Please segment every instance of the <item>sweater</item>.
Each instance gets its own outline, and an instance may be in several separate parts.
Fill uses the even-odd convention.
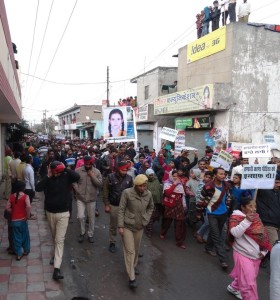
[[[259,253],[262,253],[264,257],[267,253],[267,251],[260,251],[260,246],[251,238],[247,235],[246,236],[245,231],[249,228],[252,223],[253,222],[251,222],[245,218],[245,219],[236,226],[231,229],[230,232],[234,237],[233,249],[242,255],[248,258],[256,260],[259,259]],[[244,213],[239,210],[235,210],[232,215],[235,215],[246,216]]]

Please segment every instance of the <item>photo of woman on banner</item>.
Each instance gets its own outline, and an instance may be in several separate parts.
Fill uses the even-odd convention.
[[[212,108],[212,101],[210,93],[210,89],[209,86],[205,86],[203,93],[203,102],[204,108]]]
[[[105,138],[116,137],[121,137],[126,136],[125,124],[124,120],[126,116],[126,108],[122,109],[117,109],[115,108],[111,110],[108,116],[108,130],[105,134]],[[106,116],[105,119],[106,121]]]

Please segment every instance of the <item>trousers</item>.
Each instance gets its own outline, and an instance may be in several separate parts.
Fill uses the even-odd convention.
[[[119,207],[117,206],[110,205],[110,218],[109,235],[109,239],[110,243],[116,243],[117,228],[118,222],[118,213]]]
[[[12,233],[14,250],[17,256],[21,256],[23,252],[22,251],[22,247],[25,253],[29,253],[30,251],[30,239],[27,221],[23,220],[24,221],[11,221],[12,225],[13,235]]]
[[[80,226],[81,234],[84,235],[86,230],[86,219],[85,215],[89,216],[88,217],[89,222],[88,233],[87,231],[88,237],[93,237],[94,232],[95,220],[95,214],[96,202],[85,202],[78,200],[77,201],[77,217],[80,223]],[[86,215],[85,213],[86,211]]]

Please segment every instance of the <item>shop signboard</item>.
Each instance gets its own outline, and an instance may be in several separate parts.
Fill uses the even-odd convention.
[[[144,105],[140,107],[139,106],[138,113],[138,121],[147,121],[148,119],[148,104],[147,104],[145,105]]]
[[[154,115],[161,115],[175,113],[181,113],[185,112],[206,110],[212,108],[214,96],[214,88],[213,84],[208,84],[199,87],[193,88],[186,90],[158,97],[154,101]]]
[[[175,127],[178,129],[205,129],[211,128],[210,116],[205,116],[203,117],[198,117],[180,118],[176,118],[175,121]]]

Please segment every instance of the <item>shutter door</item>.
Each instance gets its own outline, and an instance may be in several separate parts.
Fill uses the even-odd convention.
[[[146,144],[149,148],[149,150],[152,150],[153,148],[153,131],[149,130],[150,131],[143,130],[145,131],[140,130],[142,131],[137,131],[138,137],[138,142],[142,143],[141,144],[141,147],[144,147]]]

